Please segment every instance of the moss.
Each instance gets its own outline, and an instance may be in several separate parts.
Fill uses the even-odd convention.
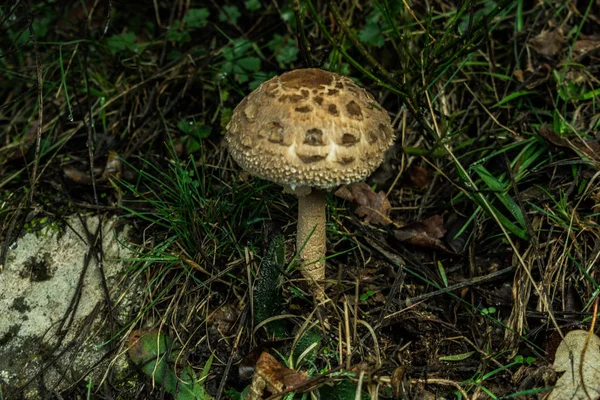
[[[21,328],[21,324],[15,324],[11,325],[6,333],[0,337],[0,347],[3,347],[15,338],[19,332]]]
[[[30,279],[34,282],[39,282],[48,280],[52,278],[53,274],[50,268],[50,254],[46,253],[40,258],[30,257],[28,261],[24,264],[25,268],[21,271],[20,276],[25,279]]]
[[[20,312],[21,313],[25,313],[31,310],[31,307],[27,304],[26,299],[24,296],[20,296],[22,297],[18,297],[13,300],[12,308]]]

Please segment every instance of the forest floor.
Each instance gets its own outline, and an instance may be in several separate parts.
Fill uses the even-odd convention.
[[[66,231],[73,214],[107,220],[116,217],[129,228],[127,268],[119,281],[140,284],[107,287],[99,315],[112,322],[104,326],[105,362],[123,356],[133,368],[114,374],[110,363],[99,363],[101,381],[82,375],[66,387],[37,387],[40,398],[150,399],[155,398],[258,399],[284,392],[284,398],[356,399],[456,399],[547,398],[562,373],[557,350],[569,331],[587,331],[584,348],[568,347],[583,385],[595,399],[600,387],[581,356],[589,348],[599,353],[595,332],[600,279],[599,171],[600,159],[600,4],[596,1],[453,0],[377,1],[256,0],[213,2],[195,1],[13,0],[0,7],[0,161],[0,266],[8,263],[11,243],[50,224]],[[246,174],[230,157],[223,137],[235,106],[260,83],[286,71],[309,66],[343,74],[368,90],[390,115],[396,138],[381,167],[363,183],[331,191],[327,199],[327,243],[325,301],[318,305],[298,268],[295,242],[297,199],[275,184]],[[137,302],[126,317],[112,317],[119,302],[133,296]],[[56,349],[39,352],[40,374],[55,361]],[[0,382],[0,397],[21,398],[27,387],[9,388]],[[102,254],[102,229],[89,236],[89,249]],[[10,337],[0,332],[0,345]]]

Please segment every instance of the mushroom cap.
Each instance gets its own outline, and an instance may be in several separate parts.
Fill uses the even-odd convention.
[[[390,147],[394,140],[393,130],[388,113],[378,104],[372,95],[347,78],[335,73],[312,68],[286,72],[263,83],[240,102],[233,112],[231,120],[227,127],[226,139],[231,156],[245,170],[254,175],[293,188],[306,186],[324,189],[363,180],[382,163],[385,151]]]

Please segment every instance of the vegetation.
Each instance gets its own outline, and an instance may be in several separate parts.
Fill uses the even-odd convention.
[[[557,381],[549,371],[561,337],[575,328],[593,331],[600,284],[597,263],[600,247],[598,167],[600,163],[599,5],[597,1],[527,2],[522,0],[408,1],[393,0],[349,1],[284,0],[119,2],[84,0],[9,1],[0,7],[0,100],[0,200],[1,238],[0,265],[4,264],[9,245],[26,229],[62,220],[68,213],[118,215],[134,229],[131,266],[127,279],[144,281],[139,312],[110,332],[112,340],[125,343],[142,328],[154,328],[165,334],[154,349],[146,342],[148,354],[178,353],[140,368],[122,381],[100,389],[84,380],[61,396],[95,398],[109,388],[114,399],[156,398],[167,393],[184,398],[248,398],[257,385],[274,394],[284,378],[254,368],[262,350],[270,353],[289,377],[285,398],[311,399],[310,390],[332,399],[377,398],[542,398]],[[391,115],[398,139],[383,164],[367,183],[390,203],[387,225],[367,222],[354,213],[355,201],[332,194],[328,200],[328,304],[317,308],[296,269],[294,241],[296,200],[276,185],[247,175],[229,159],[222,138],[234,106],[261,82],[284,71],[304,67],[317,67],[348,75],[368,89]],[[166,369],[159,378],[152,374],[158,364]]]

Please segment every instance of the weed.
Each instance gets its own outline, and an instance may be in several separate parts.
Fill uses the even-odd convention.
[[[591,306],[600,292],[596,270],[600,188],[598,184],[598,155],[597,4],[592,0],[582,2],[468,1],[464,2],[377,0],[363,2],[246,0],[242,2],[156,2],[150,8],[133,2],[120,4],[80,1],[12,2],[0,7],[0,69],[6,78],[0,84],[1,176],[2,200],[0,211],[3,260],[20,227],[38,227],[37,211],[51,217],[73,211],[119,213],[134,226],[135,256],[128,276],[144,281],[139,312],[116,330],[121,341],[129,329],[162,326],[182,358],[172,362],[183,383],[206,379],[206,391],[216,395],[242,393],[248,382],[234,383],[240,360],[260,345],[268,347],[290,366],[309,373],[322,398],[353,398],[372,395],[511,398],[536,395],[550,389],[535,372],[548,364],[551,335],[569,325],[591,322]],[[365,85],[391,115],[396,129],[396,145],[369,183],[385,191],[392,206],[391,225],[375,227],[358,220],[348,203],[331,196],[328,200],[328,301],[318,313],[295,278],[293,234],[295,201],[276,186],[241,173],[228,157],[221,140],[234,108],[247,93],[272,76],[297,67],[321,67],[347,75]],[[396,225],[419,223],[434,215],[440,218],[441,246],[425,248],[396,240]],[[263,225],[280,225],[277,252],[286,256],[273,262],[271,240],[262,238]],[[72,388],[72,397],[90,396],[92,382]],[[262,300],[253,298],[250,288],[277,289]],[[116,152],[123,168],[112,171],[108,158]],[[415,166],[424,174],[420,185],[410,176]],[[459,239],[460,246],[444,246]]]

